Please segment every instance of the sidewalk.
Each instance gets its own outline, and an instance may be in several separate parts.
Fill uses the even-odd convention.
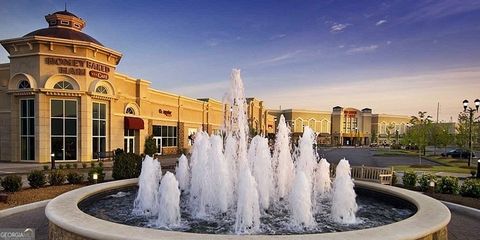
[[[27,174],[33,170],[43,170],[43,166],[48,166],[50,169],[51,163],[35,163],[13,162],[0,162],[0,176],[12,174]],[[175,167],[177,160],[179,156],[175,155],[171,155],[167,156],[163,156],[157,157],[160,161],[163,168],[171,169]],[[78,163],[77,164],[79,170],[83,169],[82,162],[70,162],[66,162],[56,161],[56,168],[59,169],[59,165],[64,165],[64,166],[68,163],[71,165],[74,163]],[[107,170],[113,167],[113,160],[105,160],[103,167]],[[88,169],[90,166],[90,162],[86,162]],[[93,162],[98,166],[98,160]]]

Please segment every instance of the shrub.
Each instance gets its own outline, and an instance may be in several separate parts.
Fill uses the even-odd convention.
[[[45,171],[49,170],[49,166],[47,165],[43,165],[43,170]]]
[[[90,165],[91,168],[95,168],[95,162],[91,162]]]
[[[144,147],[144,154],[148,155],[153,157],[153,154],[157,153],[157,147],[155,139],[153,139],[153,135],[149,135],[145,140]]]
[[[99,161],[98,165],[99,167],[103,167],[104,164],[103,161]]]
[[[472,177],[476,177],[476,171],[475,170],[471,170],[470,173]],[[462,162],[463,162],[463,161],[462,160]]]
[[[64,165],[62,164],[60,164],[59,167],[60,170],[64,169]]]
[[[392,149],[398,150],[401,149],[401,145],[399,144],[393,144],[389,147]]]
[[[7,193],[8,192],[16,192],[20,190],[22,186],[22,178],[18,175],[8,175],[1,180],[1,185]]]
[[[38,188],[44,186],[46,183],[46,178],[44,172],[39,170],[33,170],[28,174],[27,178],[29,182],[29,185],[33,188]]]
[[[114,150],[114,156],[116,156],[120,155],[124,153],[124,150],[119,148],[118,148]]]
[[[96,172],[97,174],[97,178],[96,182],[103,182],[104,180],[105,174],[102,167],[94,167],[96,168],[92,168],[88,173],[88,182],[91,184],[95,183],[95,179],[94,181],[93,176]]]
[[[437,186],[437,191],[441,193],[448,194],[457,194],[459,190],[458,180],[459,179],[455,177],[445,176],[438,181]]]
[[[77,169],[78,168],[78,164],[76,163],[74,163],[72,164],[74,169]]]
[[[71,184],[78,184],[82,182],[84,177],[82,174],[75,172],[71,172],[67,174],[67,181]]]
[[[70,169],[71,168],[71,164],[69,163],[68,163],[64,166],[66,166],[66,169]]]
[[[83,169],[87,168],[87,163],[83,162],[85,163],[82,163],[82,168],[85,168]]]
[[[460,189],[460,194],[465,197],[469,197],[480,198],[480,179],[469,179],[465,180]]]
[[[122,153],[124,154],[116,155],[114,158],[113,168],[112,173],[112,177],[116,180],[122,179],[135,178],[139,176],[140,174],[141,169],[142,159],[139,155],[132,153]]]
[[[51,171],[49,177],[49,181],[50,185],[60,185],[64,183],[66,178],[66,177],[63,171],[59,170],[54,170],[56,171]]]
[[[436,176],[431,174],[423,174],[418,180],[418,182],[420,186],[421,191],[427,191],[430,185],[431,180],[432,181],[436,182]]]
[[[417,179],[415,172],[411,171],[407,171],[406,173],[405,171],[403,178],[402,176],[403,184],[406,188],[413,189],[415,187]]]

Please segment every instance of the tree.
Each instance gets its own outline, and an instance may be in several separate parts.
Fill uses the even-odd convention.
[[[395,125],[392,123],[391,123],[386,126],[386,130],[387,140],[390,145],[391,143],[391,137],[393,133],[394,128],[395,130]]]
[[[376,129],[373,129],[371,133],[371,143],[377,143],[378,139],[378,134]]]
[[[456,127],[457,133],[455,137],[455,143],[458,147],[462,148],[466,148],[468,146],[469,140],[469,117],[467,113],[461,112],[458,117],[458,123]]]
[[[154,154],[158,152],[158,151],[155,139],[154,140],[152,135],[151,135],[146,138],[144,146],[144,154],[147,155],[152,156],[152,158]]]
[[[445,152],[446,152],[446,147],[451,144],[452,144],[454,140],[454,136],[448,132],[448,129],[444,126],[442,126],[441,125],[440,130],[437,136],[437,142],[440,147],[443,147]]]
[[[410,141],[417,145],[419,149],[419,153],[420,155],[422,151],[424,156],[425,154],[425,150],[428,143],[428,130],[431,126],[431,116],[426,116],[426,112],[419,111],[418,113],[418,117],[413,115],[410,121],[411,126],[408,130],[408,134],[406,134],[406,135]]]

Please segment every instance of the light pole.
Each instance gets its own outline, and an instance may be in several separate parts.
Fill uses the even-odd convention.
[[[472,108],[468,106],[469,101],[468,100],[464,100],[463,103],[464,112],[469,113],[469,152],[470,150],[468,165],[470,168],[473,155],[472,146],[472,127],[474,112],[478,112],[478,111],[480,104],[480,100],[478,99],[474,100],[475,108]]]

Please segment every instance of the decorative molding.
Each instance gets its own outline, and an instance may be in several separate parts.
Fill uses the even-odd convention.
[[[103,100],[112,101],[110,100],[115,100],[119,99],[115,97],[110,95],[100,94],[92,93],[88,93],[89,97],[90,95],[92,99]]]
[[[77,97],[81,96],[85,94],[85,92],[79,91],[66,90],[48,89],[40,89],[40,92],[42,92],[49,96],[62,96],[73,97]]]

